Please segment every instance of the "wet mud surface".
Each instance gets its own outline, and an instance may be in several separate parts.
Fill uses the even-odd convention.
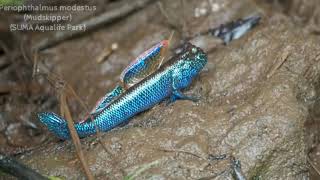
[[[319,99],[320,51],[319,31],[320,27],[320,7],[316,1],[234,1],[206,0],[196,1],[176,1],[162,0],[161,4],[162,10],[157,3],[153,3],[121,20],[78,38],[70,40],[41,52],[38,59],[72,86],[84,102],[91,108],[96,101],[119,82],[119,75],[130,61],[154,44],[169,37],[170,33],[175,30],[174,41],[177,45],[180,40],[232,20],[254,14],[260,14],[262,18],[261,24],[240,39],[232,42],[226,46],[213,44],[208,36],[199,38],[197,42],[208,48],[208,64],[185,93],[200,98],[199,102],[179,101],[169,105],[162,103],[136,116],[127,124],[102,134],[98,141],[96,135],[80,140],[91,170],[97,179],[120,179],[136,173],[138,179],[232,179],[230,155],[241,161],[242,170],[247,178],[268,179],[316,179],[320,177],[314,169],[320,168]],[[85,179],[72,142],[58,140],[41,125],[34,114],[40,111],[53,111],[59,113],[59,101],[58,96],[59,82],[51,83],[43,76],[32,79],[32,60],[21,59],[8,67],[5,62],[10,59],[2,55],[0,63],[1,82],[11,91],[0,90],[0,152],[15,155],[17,159],[44,175],[57,176],[69,179]],[[68,103],[74,119],[81,119],[86,113],[77,100],[71,96]],[[97,62],[101,52],[115,43],[120,47],[115,51],[102,63]],[[31,42],[41,38],[46,34],[31,34]],[[215,158],[223,155],[227,155],[226,159]],[[1,179],[9,178],[4,175]]]

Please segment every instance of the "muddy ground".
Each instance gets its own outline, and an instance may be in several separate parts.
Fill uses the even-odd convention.
[[[213,157],[224,155],[228,157],[233,156],[241,162],[243,172],[248,179],[320,179],[316,169],[320,169],[319,99],[320,51],[320,3],[316,0],[273,1],[269,0],[262,1],[244,0],[238,1],[226,0],[193,0],[177,1],[163,0],[152,2],[146,6],[122,18],[98,28],[79,37],[73,38],[35,54],[30,53],[30,49],[44,38],[52,37],[52,33],[20,32],[12,33],[5,28],[11,22],[20,21],[19,14],[10,15],[2,13],[0,28],[1,32],[0,83],[0,152],[14,156],[19,160],[44,175],[57,176],[69,179],[81,179],[85,177],[71,141],[61,141],[53,136],[36,118],[36,113],[42,111],[51,111],[59,113],[59,94],[63,83],[68,83],[88,107],[93,107],[96,101],[119,82],[119,75],[129,62],[149,47],[161,40],[168,38],[171,32],[175,31],[173,41],[176,45],[184,39],[226,22],[251,15],[258,14],[262,16],[261,24],[242,38],[226,45],[210,45],[212,36],[204,36],[200,42],[209,48],[207,65],[190,87],[184,92],[200,97],[200,102],[178,101],[168,106],[162,103],[135,117],[126,125],[102,134],[100,143],[95,135],[81,140],[90,169],[97,179],[121,179],[135,173],[137,179],[232,179],[229,158],[218,160]],[[117,1],[82,1],[83,4],[97,5],[98,9],[95,13],[74,13],[74,22],[79,22],[116,7],[124,2]],[[80,119],[87,113],[76,98],[69,94],[68,103],[74,119]],[[40,71],[33,77],[33,67],[35,56],[51,73],[60,78],[48,78],[48,73]],[[101,62],[97,62],[103,53],[116,43],[119,47]],[[1,174],[1,180],[9,177]]]

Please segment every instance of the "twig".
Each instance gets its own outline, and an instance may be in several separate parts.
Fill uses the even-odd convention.
[[[80,103],[87,113],[89,113],[89,110],[87,104],[85,103],[84,102],[80,97],[75,91],[73,87],[68,83],[66,82],[67,91],[70,93],[71,93],[71,95],[75,97],[79,103]]]
[[[132,180],[136,179],[136,177],[145,171],[149,169],[153,166],[157,165],[157,164],[161,163],[161,159],[160,159],[153,161],[149,163],[143,165],[139,168],[134,171],[124,178],[126,180]]]
[[[91,121],[95,121],[94,120],[92,116],[89,111],[88,107],[87,106],[84,102],[78,95],[72,87],[68,83],[67,85],[68,89],[69,89],[74,97],[78,100],[85,110],[88,115],[89,113],[89,119],[90,117]],[[99,130],[99,128],[95,125],[97,124],[93,123],[95,127],[97,134],[96,132],[98,144],[99,143],[102,147],[105,151],[106,152],[112,157],[114,158],[112,154],[109,150],[104,144],[101,140],[102,134]],[[119,169],[119,171],[124,177],[125,172],[121,169]],[[113,165],[116,163],[112,163],[113,166],[116,167],[118,166]]]
[[[118,3],[118,5],[122,7],[116,8],[115,8],[102,14],[82,22],[78,25],[84,26],[86,27],[86,31],[91,31],[98,27],[102,25],[108,24],[125,17],[137,10],[142,8],[149,4],[150,3],[155,1],[151,0],[140,0],[128,1],[124,0]],[[49,36],[53,38],[46,38],[41,41],[36,45],[34,46],[34,50],[38,50],[40,51],[48,48],[51,47],[71,38],[78,36],[84,33],[84,31],[57,31],[51,36]]]
[[[76,100],[80,103],[82,107],[86,112],[88,115],[89,113],[89,117],[93,122],[93,118],[90,114],[88,107],[80,97],[75,91],[73,87],[67,82],[65,81],[55,73],[51,73],[49,74],[47,69],[39,63],[39,67],[43,67],[41,69],[46,71],[48,74],[48,79],[53,85],[55,81],[56,82],[62,82],[62,87],[57,87],[60,88],[60,101],[61,105],[60,106],[60,112],[62,117],[63,115],[68,122],[68,127],[74,144],[75,145],[78,156],[87,175],[88,179],[90,179],[88,174],[87,171],[91,174],[89,171],[89,169],[86,164],[87,163],[83,164],[84,157],[82,151],[80,153],[79,149],[81,150],[79,137],[74,127],[74,122],[72,119],[71,114],[67,105],[67,100],[66,93],[68,93],[72,96],[76,98]],[[108,154],[112,155],[105,145],[103,143],[101,140],[102,135],[98,128],[94,123],[97,134],[97,140],[98,142]],[[124,176],[125,172],[120,169],[119,172]],[[78,140],[74,140],[73,135],[74,137],[75,135]],[[71,124],[72,128],[70,130],[69,124]],[[69,122],[70,118],[71,122]]]
[[[77,99],[77,101],[81,104],[83,108],[89,116],[92,122],[94,120],[92,116],[89,111],[88,107],[75,91],[72,87],[71,85],[70,85],[66,82],[67,91],[73,96]],[[97,139],[98,142],[107,153],[114,159],[114,157],[107,147],[105,146],[101,140],[102,134],[99,130],[99,129],[94,122],[96,131]],[[112,164],[124,177],[125,173],[122,169],[116,168],[119,167],[115,165],[116,161],[114,164],[112,160]],[[64,110],[62,111],[66,116],[66,111],[70,111],[68,110]],[[62,109],[64,109],[63,107]]]
[[[89,119],[90,117],[91,121],[95,121],[94,120],[92,116],[89,111],[88,107],[75,91],[72,86],[67,83],[66,82],[67,89],[77,100],[82,106],[86,112],[88,115],[89,113]],[[95,127],[96,131],[97,139],[98,142],[102,147],[110,156],[114,158],[112,155],[112,154],[108,149],[103,143],[101,140],[102,134],[99,130],[95,123],[93,123]],[[119,169],[119,171],[124,177],[125,172],[121,169]],[[116,163],[112,163],[113,166],[116,167],[118,166],[113,165]]]
[[[206,158],[191,152],[186,151],[182,150],[170,149],[163,149],[153,148],[156,150],[164,151],[165,152],[169,152],[182,153],[191,155],[206,161],[208,161]]]
[[[26,51],[25,46],[26,41],[24,37],[22,41],[21,39],[20,47],[20,51],[22,55],[22,56],[27,63],[28,61],[31,65],[32,62],[30,58],[29,59],[30,55],[29,57],[30,53],[30,51]]]
[[[75,96],[80,102],[83,102],[80,98],[75,92],[71,86],[66,82],[62,80],[62,78],[58,75],[54,73],[48,71],[45,66],[40,65],[39,63],[39,67],[44,71],[47,76],[48,81],[53,84],[62,82],[62,87],[58,87],[54,85],[53,86],[57,88],[60,93],[59,92],[60,96],[59,98],[60,102],[60,110],[61,116],[65,117],[67,121],[68,127],[73,143],[75,146],[78,157],[84,170],[86,175],[89,180],[93,180],[94,178],[89,168],[84,156],[83,152],[81,148],[81,143],[78,135],[76,129],[75,129],[73,120],[70,111],[68,107],[67,102],[66,92],[68,92]],[[80,104],[87,110],[87,106],[83,103]]]
[[[4,155],[0,153],[0,170],[12,175],[20,179],[31,180],[46,180],[48,179],[31,169],[24,165],[20,163],[14,159],[8,156]]]
[[[182,30],[183,34],[182,35],[184,39],[190,36],[189,35],[189,34],[187,26],[186,18],[182,18]],[[182,16],[185,17],[186,17],[186,13],[185,10],[186,12],[185,0],[181,0],[180,5],[181,3],[182,9]]]
[[[64,92],[62,92],[60,96],[60,101],[62,106],[66,107],[65,109],[64,107],[64,112],[67,122],[71,137],[76,149],[78,157],[79,158],[86,175],[89,180],[94,180],[94,178],[89,168],[86,160],[82,151],[81,146],[80,140],[75,128],[74,125],[71,114],[68,108],[67,107],[66,96]]]
[[[106,47],[96,59],[96,62],[100,64],[101,63],[105,61],[108,57],[118,49],[118,43],[113,43],[112,42],[111,47]]]
[[[227,172],[229,170],[224,170],[218,173],[216,173],[212,175],[205,177],[203,177],[197,180],[210,180],[214,179],[219,176]]]
[[[170,48],[172,45],[172,40],[174,33],[174,31],[172,31],[169,37],[168,42],[168,47],[164,48],[163,54],[160,56],[162,56],[159,63],[158,68],[158,70],[161,66],[165,58],[167,58],[168,54],[168,52]]]
[[[34,56],[33,61],[34,59],[33,64],[32,78],[34,78],[38,70],[38,52],[36,52],[35,51]]]
[[[60,100],[59,98],[60,104],[60,115],[63,117],[67,116],[65,114],[65,110],[64,106],[65,108],[65,104],[64,102],[63,104],[64,100],[61,94],[60,95]]]
[[[180,34],[183,33],[183,27],[179,27],[179,25],[176,25],[178,24],[174,22],[173,23],[172,18],[170,18],[167,14],[167,13],[164,8],[162,2],[158,2],[157,4],[159,8],[160,12],[165,18],[167,20],[167,24],[173,29],[174,29],[180,33]]]
[[[89,113],[89,119],[90,117],[91,121],[95,121],[94,120],[92,116],[89,111],[88,107],[75,91],[72,86],[67,83],[66,82],[67,89],[77,100],[82,106],[85,110],[88,115]],[[96,131],[97,139],[98,142],[102,147],[105,151],[106,152],[113,158],[114,158],[112,154],[109,150],[104,144],[101,140],[102,134],[99,130],[95,123],[93,123],[95,127]],[[113,166],[117,169],[118,169],[120,173],[121,173],[124,177],[125,173],[122,169],[116,167],[119,167],[115,165],[118,162],[112,162],[112,166]],[[66,113],[65,111],[64,113]]]
[[[80,142],[80,141],[77,133],[74,127],[74,122],[72,119],[71,114],[67,105],[66,98],[66,94],[64,93],[68,93],[72,96],[75,97],[77,101],[78,101],[89,116],[93,122],[93,118],[90,114],[88,107],[75,91],[73,87],[67,82],[64,80],[58,75],[54,73],[49,71],[44,65],[39,62],[38,61],[38,66],[41,71],[44,71],[44,74],[47,75],[47,78],[50,83],[60,91],[60,112],[61,116],[65,117],[68,122],[68,126],[73,142],[75,145],[78,156],[87,175],[88,179],[90,179],[90,175],[92,176],[85,162],[83,165],[84,159],[84,157],[80,146],[79,148]],[[99,131],[98,127],[95,126],[97,133],[97,141],[101,144],[103,148],[107,153],[111,154],[104,145],[100,139],[102,135]],[[55,85],[57,82],[63,86],[61,87],[57,87],[60,85]],[[121,171],[120,171],[123,175],[125,173]],[[70,128],[69,123],[72,127]],[[75,137],[76,139],[73,138]]]
[[[309,157],[309,155],[307,155],[307,162],[309,163],[319,176],[320,176],[320,171],[314,164]]]
[[[282,54],[281,55],[281,56],[278,62],[276,62],[276,63],[272,68],[267,75],[268,80],[272,75],[273,77],[273,75],[276,71],[277,70],[281,67],[288,58],[289,54],[290,56],[290,51],[286,49],[284,53]]]

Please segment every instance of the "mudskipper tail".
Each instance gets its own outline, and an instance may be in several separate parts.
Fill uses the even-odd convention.
[[[70,134],[67,125],[67,121],[61,117],[54,113],[50,112],[41,112],[43,113],[38,113],[38,117],[40,121],[46,125],[49,130],[50,131],[55,134],[58,138],[63,139],[70,139]]]

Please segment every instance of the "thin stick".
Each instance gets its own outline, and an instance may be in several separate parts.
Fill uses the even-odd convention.
[[[36,53],[38,52],[34,53],[34,56],[33,61],[34,59],[33,64],[32,78],[34,78],[38,70],[38,53]]]
[[[289,50],[285,50],[285,51],[281,56],[278,62],[276,62],[276,63],[272,68],[267,75],[268,80],[271,76],[273,76],[273,75],[276,71],[277,70],[281,67],[288,58],[289,54],[290,56],[290,52]]]
[[[22,56],[26,62],[32,63],[30,62],[32,62],[29,57],[28,54],[29,56],[29,52],[26,52],[25,45],[25,39],[24,37],[20,44],[20,51],[22,55]]]
[[[183,31],[182,35],[184,39],[188,37],[189,35],[189,31],[188,33],[186,18],[182,18],[181,21],[182,19],[182,33]],[[186,17],[186,13],[185,12],[186,10],[185,1],[183,0],[180,1],[182,8],[182,16],[185,17]]]
[[[87,113],[89,113],[89,109],[86,103],[84,103],[84,102],[80,97],[75,91],[73,87],[68,83],[66,83],[66,84],[68,91],[69,92],[76,98],[79,103],[80,101],[80,103]]]
[[[88,166],[87,162],[85,158],[81,147],[81,143],[78,135],[74,126],[74,125],[71,114],[67,106],[66,97],[65,93],[63,91],[62,94],[61,93],[60,98],[61,106],[65,107],[64,111],[66,118],[71,137],[76,149],[78,157],[80,160],[82,166],[88,179],[90,180],[94,180],[94,177],[91,172]]]
[[[35,45],[33,49],[41,51],[58,44],[64,41],[80,35],[83,34],[88,31],[91,31],[103,25],[114,22],[115,21],[125,17],[129,15],[135,11],[144,7],[150,3],[155,1],[151,0],[138,0],[130,1],[124,0],[118,3],[119,8],[115,8],[111,10],[105,12],[99,15],[85,21],[81,22],[82,23],[75,25],[86,27],[86,31],[58,31],[54,33],[49,37],[51,38],[46,38],[41,41],[37,44]]]
[[[160,2],[157,3],[157,4],[159,8],[160,12],[165,18],[167,20],[167,24],[173,29],[174,29],[180,33],[180,34],[184,32],[183,31],[181,27],[171,20],[173,19],[169,17],[166,12],[164,8],[162,3]]]
[[[89,113],[89,117],[93,123],[94,120],[93,116],[90,113],[88,107],[75,91],[73,87],[67,83],[66,84],[68,90],[77,100],[82,106],[85,110],[88,115]],[[110,156],[114,158],[112,155],[112,154],[108,149],[103,143],[101,140],[102,134],[99,130],[99,129],[95,123],[92,124],[94,124],[97,134],[96,132],[98,142],[102,147]],[[119,169],[119,171],[124,177],[125,172],[121,169]],[[111,164],[115,167],[118,167],[114,165],[114,163]],[[73,120],[72,122],[74,122]]]
[[[60,93],[60,115],[65,118],[65,110],[64,106],[65,106],[63,97]]]
[[[60,98],[59,96],[60,104],[60,110],[61,116],[63,116],[67,121],[68,127],[73,143],[75,146],[78,157],[84,170],[86,175],[89,180],[93,180],[94,178],[90,170],[86,161],[81,147],[81,143],[78,135],[76,130],[74,126],[74,122],[71,115],[70,111],[68,107],[67,102],[66,92],[70,93],[76,97],[78,101],[80,101],[82,106],[87,110],[87,107],[80,98],[75,92],[73,88],[66,82],[62,80],[63,82],[63,87],[60,87]],[[54,84],[54,82],[61,81],[61,77],[54,73],[49,73],[48,76],[48,80],[52,83]],[[46,68],[43,69],[46,70]]]
[[[74,144],[75,144],[77,153],[79,158],[82,164],[83,159],[84,159],[82,151],[78,152],[80,151],[77,150],[82,148],[77,146],[80,142],[78,135],[74,127],[74,122],[72,119],[71,114],[67,105],[65,94],[65,92],[66,92],[72,95],[71,96],[75,97],[77,101],[78,101],[89,116],[93,122],[93,118],[90,114],[88,107],[75,91],[73,87],[67,82],[64,80],[58,75],[54,73],[49,71],[46,67],[39,62],[38,61],[38,65],[40,69],[40,70],[44,71],[47,76],[48,81],[54,86],[55,82],[60,81],[64,82],[63,83],[63,87],[59,87],[60,89],[60,103],[61,101],[60,110],[61,116],[65,117],[65,118],[68,122],[68,128],[69,124],[73,124],[71,125],[71,129],[69,128],[71,136]],[[101,144],[103,148],[107,153],[111,154],[107,149],[102,142],[100,138],[102,136],[95,124],[94,123],[97,134],[97,141]],[[86,165],[83,165],[86,172],[90,168],[85,168]],[[77,140],[73,140],[75,135]],[[120,170],[121,173],[124,174],[124,172]],[[69,121],[69,119],[71,119],[71,123]],[[79,141],[78,143],[75,141]]]
[[[309,157],[308,155],[307,158],[307,162],[309,163],[319,176],[320,176],[320,171],[314,164]]]
[[[163,149],[153,148],[156,150],[164,151],[165,152],[169,152],[182,153],[191,155],[206,161],[209,161],[207,159],[201,156],[194,153],[182,150],[170,149]]]
[[[164,48],[164,52],[162,56],[159,64],[158,69],[160,68],[164,60],[167,56],[170,48],[172,44],[172,40],[174,33],[174,31],[172,31],[168,40],[168,47],[166,48]]]
[[[96,62],[100,64],[106,60],[113,52],[113,50],[109,47],[104,48],[103,50],[96,59]]]

